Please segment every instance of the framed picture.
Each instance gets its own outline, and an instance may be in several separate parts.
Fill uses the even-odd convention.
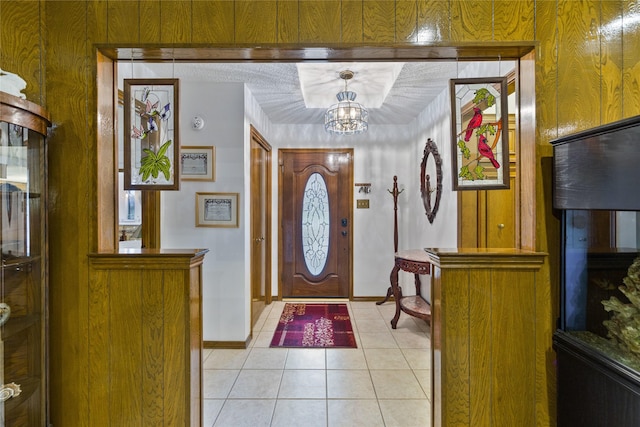
[[[215,181],[215,147],[211,146],[182,146],[180,152],[180,159],[181,179],[186,180]]]
[[[179,131],[178,127],[179,107],[178,79],[124,79],[124,137],[123,146],[125,190],[179,190],[179,168],[177,164],[179,152]]]
[[[198,192],[196,195],[196,227],[224,227],[235,228],[239,227],[239,193],[204,193]]]
[[[452,170],[453,190],[509,189],[509,156],[507,90],[507,79],[502,77],[490,78],[454,79],[450,81],[452,120]]]

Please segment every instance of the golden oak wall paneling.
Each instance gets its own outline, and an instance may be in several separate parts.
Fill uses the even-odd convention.
[[[363,42],[363,15],[362,0],[343,0],[341,3],[341,43],[359,43]]]
[[[469,1],[457,0],[451,0],[451,24],[452,32],[451,37],[453,41],[487,41],[496,39],[501,40],[501,32],[499,37],[494,37],[493,2],[478,0]]]
[[[111,43],[135,43],[140,41],[140,35],[143,30],[148,31],[150,25],[144,25],[155,23],[154,15],[145,15],[141,20],[140,13],[141,3],[146,3],[135,0],[126,0],[124,1],[111,1],[106,3],[107,13],[104,17],[105,21],[97,22],[101,25],[105,25],[108,22],[106,26],[108,30],[107,41]]]
[[[58,125],[53,134],[49,158],[49,191],[51,203],[49,211],[50,237],[50,344],[51,414],[54,424],[75,426],[84,425],[87,408],[87,389],[79,384],[86,384],[88,360],[86,356],[88,349],[87,311],[88,307],[87,284],[88,271],[86,255],[96,234],[91,212],[95,207],[93,178],[96,174],[94,145],[95,139],[90,122],[95,122],[95,112],[89,116],[88,87],[95,86],[95,75],[90,73],[87,65],[96,61],[86,43],[86,2],[65,2],[47,1],[46,6],[46,28],[47,48],[45,53],[48,106],[54,123]]]
[[[493,302],[490,331],[494,341],[491,350],[490,364],[497,368],[492,379],[492,398],[493,425],[518,426],[534,425],[536,396],[535,378],[536,366],[536,326],[539,321],[536,315],[535,306],[536,302],[535,295],[538,287],[545,282],[538,282],[538,273],[529,273],[517,272],[517,280],[513,280],[514,270],[499,270],[492,273],[491,298]],[[516,376],[519,381],[512,381]],[[549,346],[544,344],[543,349]]]
[[[391,43],[396,41],[395,36],[395,24],[396,26],[395,2],[388,0],[368,0],[363,2],[363,38],[365,43]]]
[[[16,74],[26,81],[26,89],[22,91],[30,101],[45,106],[44,91],[42,87],[44,70],[41,61],[44,48],[44,42],[40,29],[43,18],[44,5],[39,0],[30,2],[22,2],[19,8],[3,2],[0,6],[0,67],[4,71]]]
[[[494,0],[494,31],[496,40],[498,35],[500,40],[511,40],[515,41],[524,40],[534,40],[534,16],[533,12],[535,5],[534,0],[521,0],[517,1],[505,0]]]
[[[461,280],[468,284],[468,292],[463,293],[465,302],[468,306],[469,317],[464,321],[469,323],[469,319],[476,319],[485,316],[486,322],[475,323],[469,330],[469,337],[464,350],[475,355],[469,358],[468,376],[475,379],[469,383],[470,396],[490,396],[492,392],[492,377],[485,375],[481,372],[493,363],[493,351],[495,350],[491,344],[492,328],[494,324],[494,317],[491,313],[491,300],[493,296],[493,289],[483,289],[475,284],[482,284],[492,283],[492,275],[490,271],[477,269],[469,272],[469,276],[462,275]],[[493,409],[488,405],[471,405],[469,418],[471,426],[491,425],[491,417]]]
[[[536,99],[536,125],[537,131],[536,140],[538,144],[545,144],[548,148],[547,152],[551,155],[551,147],[548,141],[557,137],[557,99],[558,81],[557,46],[558,42],[556,30],[557,26],[557,10],[554,3],[545,1],[536,3],[536,38],[547,41],[538,46],[536,60],[536,77],[535,82],[537,95]]]
[[[558,12],[563,18],[558,21],[558,38],[562,42],[558,44],[558,87],[563,87],[563,96],[558,98],[558,125],[560,136],[600,125],[600,104],[592,101],[600,98],[600,81],[599,77],[600,61],[600,41],[598,36],[599,10],[596,1],[585,1],[559,0],[558,5]]]
[[[229,44],[234,42],[234,6],[233,2],[227,1],[210,2],[198,1],[192,2],[193,14],[193,28],[192,41],[195,43],[220,43]]]
[[[341,12],[340,1],[330,0],[331,1],[305,0],[298,1],[299,15],[299,42],[304,43],[336,43],[340,42],[341,36],[341,25],[340,27]]]
[[[109,11],[108,4],[104,2],[94,2],[86,2],[86,35],[88,42],[86,47],[87,49],[87,58],[92,57],[93,55],[93,42],[97,40],[100,41],[109,39],[108,31],[114,29],[107,26],[107,18],[109,15]],[[88,61],[87,67],[92,66],[91,61]]]
[[[418,8],[417,28],[418,38],[418,42],[438,42],[444,40],[451,40],[450,21],[450,2],[447,0],[426,0],[417,2]]]
[[[630,1],[623,2],[624,6],[623,21],[613,22],[611,24],[617,27],[622,26],[625,17],[628,24],[622,27],[624,52],[623,53],[623,114],[624,118],[640,115],[640,26],[637,22],[633,25],[633,19],[639,19],[640,11],[640,0]]]
[[[622,119],[623,101],[622,87],[623,77],[623,59],[622,28],[607,24],[620,19],[622,15],[622,1],[611,1],[601,3],[601,17],[603,30],[600,32],[601,36],[601,93],[600,95],[602,123],[608,123]]]
[[[140,43],[159,43],[162,39],[161,33],[164,29],[163,25],[162,16],[161,0],[146,0],[142,1],[138,0],[137,2],[139,7],[139,18],[137,23],[134,23],[138,28]],[[136,31],[133,29],[129,29],[129,31]],[[109,17],[109,25],[111,21]]]
[[[395,38],[396,42],[409,42],[414,43],[418,41],[417,24],[417,0],[405,0],[396,2],[396,23]]]
[[[234,31],[235,29],[235,42],[240,44],[249,43],[275,43],[277,30],[276,21],[276,1],[240,1],[234,2],[235,8],[234,18],[235,22]]]
[[[160,7],[161,12],[160,19],[160,42],[165,43],[187,43],[192,41],[192,32],[194,29],[192,23],[192,8],[193,2],[189,1],[173,0],[160,0]]]
[[[277,10],[278,15],[277,16],[278,34],[277,41],[278,43],[291,44],[299,41],[299,3],[295,1],[279,0]]]

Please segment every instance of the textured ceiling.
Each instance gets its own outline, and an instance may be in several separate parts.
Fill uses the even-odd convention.
[[[357,92],[357,100],[369,109],[370,124],[406,124],[412,121],[435,97],[448,88],[448,80],[456,77],[462,68],[460,63],[448,62],[373,63],[369,62],[348,63],[322,62],[314,63],[304,62],[305,74],[312,76],[302,84],[317,95],[325,92],[326,106],[322,108],[306,108],[297,63],[204,63],[146,64],[154,73],[174,76],[186,81],[201,82],[240,82],[245,83],[270,120],[276,124],[319,124],[324,122],[324,111],[332,104],[337,102],[335,95],[344,88],[344,81],[339,78],[339,71],[350,69],[356,74],[349,84],[349,89]],[[379,108],[371,108],[367,104],[369,86],[376,92],[387,92]]]

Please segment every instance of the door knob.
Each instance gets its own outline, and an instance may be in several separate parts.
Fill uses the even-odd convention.
[[[343,231],[340,233],[344,236],[347,236],[348,232],[347,234],[347,231]]]
[[[502,230],[503,228],[504,230],[505,225],[503,224],[498,224],[498,228]]]

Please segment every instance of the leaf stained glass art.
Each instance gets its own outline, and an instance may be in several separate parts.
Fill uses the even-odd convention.
[[[450,81],[450,87],[452,111],[452,163],[453,190],[509,189],[509,162],[507,84],[506,77],[489,78],[455,79]]]
[[[179,164],[177,164],[179,148],[178,116],[178,79],[124,79],[124,166],[124,190],[179,190]]]

